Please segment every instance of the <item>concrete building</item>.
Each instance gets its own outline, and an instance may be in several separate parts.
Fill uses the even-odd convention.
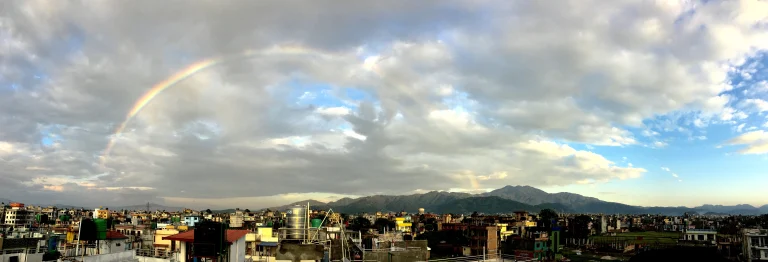
[[[29,262],[42,262],[46,249],[41,247],[45,247],[45,240],[41,237],[36,238],[8,238],[0,239],[0,262],[9,262],[11,261],[20,262],[24,261]]]
[[[742,253],[746,260],[747,261],[768,261],[768,230],[764,229],[742,229]]]
[[[230,215],[229,223],[229,227],[234,228],[239,228],[243,227],[244,219],[244,214],[242,211],[238,210],[236,212]]]
[[[197,215],[193,215],[191,216],[184,216],[184,224],[190,227],[194,227],[196,223],[202,221],[202,217]]]
[[[24,208],[24,204],[20,203],[10,203],[10,209],[5,209],[4,224],[10,226],[22,226],[30,223],[35,219],[32,213],[28,211]]]
[[[688,241],[705,242],[712,245],[716,244],[717,236],[717,230],[701,229],[695,229],[693,230],[687,230],[682,236],[683,240]]]
[[[272,227],[258,227],[255,232],[249,232],[246,236],[246,257],[258,261],[271,257],[273,262],[279,240],[278,235],[274,232]]]
[[[408,216],[406,217],[396,217],[395,220],[395,230],[398,231],[406,233],[410,233],[411,232],[412,224],[410,218],[412,218]]]
[[[470,247],[472,255],[481,255],[486,254],[488,259],[494,259],[497,253],[499,240],[498,233],[498,228],[495,226],[469,226]]]

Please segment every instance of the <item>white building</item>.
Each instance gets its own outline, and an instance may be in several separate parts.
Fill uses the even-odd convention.
[[[747,261],[760,260],[764,260],[768,261],[768,230],[764,229],[743,229],[742,232],[743,239],[742,240],[743,255],[747,258]]]
[[[685,232],[683,236],[683,240],[690,241],[694,241],[707,242],[712,244],[716,244],[716,240],[717,232],[716,230],[702,229],[690,229]]]
[[[244,219],[244,215],[242,211],[239,210],[234,213],[230,215],[229,226],[230,227],[234,228],[238,228],[243,227]]]
[[[6,209],[4,219],[4,224],[14,226],[22,226],[32,222],[34,218],[32,213],[27,211],[23,206],[19,207],[20,206],[15,206],[8,209]]]
[[[0,247],[0,262],[16,261],[20,262],[24,261],[29,262],[42,262],[44,253],[46,251],[45,247],[45,241],[40,237],[36,240],[28,241],[29,238],[24,239],[20,238],[6,238],[2,241],[7,243]],[[9,243],[14,242],[13,245]]]

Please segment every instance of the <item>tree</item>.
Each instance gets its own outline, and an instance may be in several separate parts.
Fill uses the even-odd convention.
[[[245,209],[244,212],[246,213],[250,213],[252,212],[248,209]]]
[[[550,209],[542,209],[539,214],[541,225],[541,226],[546,228],[550,228],[556,225],[556,221],[558,217],[558,215],[554,210]]]
[[[579,215],[574,218],[572,225],[569,229],[572,237],[577,238],[587,238],[590,234],[589,223],[593,222],[592,221],[592,217],[585,215]]]
[[[212,214],[212,211],[210,209],[206,209],[205,212],[207,214]]]
[[[435,218],[429,218],[424,221],[426,231],[433,231],[437,230],[437,219]]]
[[[380,232],[384,232],[384,229],[387,228],[391,228],[390,225],[391,220],[384,218],[378,218],[374,223],[374,227],[380,231]]]

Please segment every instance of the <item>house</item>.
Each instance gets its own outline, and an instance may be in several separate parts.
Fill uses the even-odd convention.
[[[695,241],[695,242],[711,244],[713,245],[716,244],[717,232],[716,230],[704,229],[696,229],[694,230],[688,230],[684,232],[682,240],[687,241]]]

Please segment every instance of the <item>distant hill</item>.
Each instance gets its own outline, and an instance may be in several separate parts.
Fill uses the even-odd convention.
[[[483,197],[472,197],[459,199],[448,202],[435,208],[436,213],[468,214],[475,212],[490,214],[499,214],[508,213],[516,211],[540,212],[542,209],[551,208],[559,212],[574,212],[567,207],[561,204],[549,204],[531,205],[512,200],[506,199],[496,196],[487,196]]]
[[[719,205],[708,205],[710,204],[697,207],[695,209],[699,210],[704,213],[710,212],[713,213],[729,214],[736,215],[734,214],[749,215],[756,215],[768,213],[768,205],[763,206],[759,207],[755,207],[751,205],[743,204],[731,206]]]
[[[345,197],[333,202],[327,203],[330,206],[345,206],[354,202],[358,200],[359,199],[348,198],[350,197]]]
[[[490,192],[481,194],[481,196],[497,196],[506,199],[513,200],[532,205],[547,203],[559,203],[569,205],[580,205],[597,202],[602,202],[601,200],[591,197],[587,197],[577,194],[564,192],[562,193],[555,193],[551,194],[531,186],[505,186],[505,187],[494,190]]]
[[[338,202],[327,203],[328,205],[341,212],[353,213],[372,212],[378,211],[393,212],[405,211],[410,212],[415,212],[420,208],[424,208],[433,213],[436,207],[452,201],[465,198],[473,197],[474,195],[465,193],[445,192],[433,191],[422,194],[417,194],[396,196],[388,195],[379,195],[363,197],[351,201],[348,199],[342,199],[346,206]]]
[[[381,211],[386,212],[415,212],[420,208],[425,208],[427,212],[446,213],[470,213],[476,211],[482,213],[509,213],[518,210],[536,211],[545,208],[552,208],[560,212],[616,214],[647,214],[680,215],[687,213],[698,213],[703,214],[707,212],[735,214],[757,214],[757,212],[768,211],[768,205],[757,208],[748,205],[726,206],[706,205],[694,208],[684,207],[645,207],[628,205],[620,203],[603,201],[599,199],[566,192],[551,194],[531,186],[506,186],[489,192],[475,195],[466,193],[435,191],[422,194],[400,195],[379,195],[356,198],[344,198],[323,205],[321,202],[309,203],[322,209],[331,208],[337,212],[354,213],[360,213]],[[301,201],[293,204],[271,209],[285,209],[291,205],[304,203],[308,201]]]

